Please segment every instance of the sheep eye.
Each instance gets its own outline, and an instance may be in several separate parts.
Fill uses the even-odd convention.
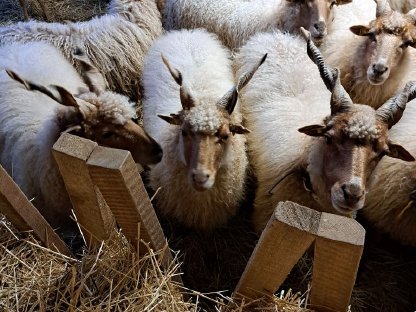
[[[102,136],[103,139],[108,139],[114,136],[116,134],[113,132],[110,131],[103,133]]]
[[[185,137],[189,134],[184,130],[182,130],[182,136]]]
[[[139,120],[137,117],[133,117],[132,119],[131,117],[131,121],[132,121],[136,124],[138,124]]]
[[[369,32],[367,35],[369,39],[373,42],[376,42],[376,34],[372,32]]]

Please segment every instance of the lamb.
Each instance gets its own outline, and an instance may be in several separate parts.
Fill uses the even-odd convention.
[[[144,121],[144,129],[160,143],[165,153],[161,162],[153,167],[150,172],[150,185],[153,190],[159,189],[156,199],[160,213],[178,221],[189,227],[208,230],[223,224],[234,214],[243,198],[246,173],[248,163],[245,148],[245,134],[249,131],[241,125],[242,118],[237,100],[239,91],[250,79],[265,57],[240,78],[238,84],[234,86],[229,50],[223,47],[215,35],[201,29],[193,30],[171,31],[155,42],[145,60],[143,83],[145,95],[143,103]]]
[[[269,56],[266,66],[262,67],[249,85],[241,94],[242,111],[248,128],[252,131],[247,137],[249,158],[258,181],[258,186],[255,197],[253,218],[256,230],[260,232],[265,226],[278,202],[285,200],[291,200],[318,210],[339,214],[350,215],[363,207],[365,201],[366,183],[379,160],[385,155],[407,161],[413,161],[414,157],[402,147],[389,141],[388,129],[398,122],[407,102],[415,96],[415,84],[407,85],[403,91],[388,101],[378,111],[367,105],[354,104],[340,83],[338,70],[325,65],[319,51],[309,38],[308,43],[308,54],[317,65],[324,84],[319,79],[318,72],[307,58],[304,51],[304,43],[300,38],[278,32],[256,35],[243,47],[235,59],[237,74],[244,72],[247,65],[265,51]]]
[[[327,33],[334,18],[335,5],[341,5],[351,2],[352,0],[254,0],[247,1],[239,0],[222,0],[218,1],[204,0],[195,1],[181,0],[166,0],[164,11],[163,24],[165,29],[196,28],[205,28],[210,31],[217,34],[225,45],[232,49],[236,49],[243,45],[246,40],[255,33],[271,30],[277,27],[287,32],[298,32],[300,26],[308,28],[317,44],[322,42]]]
[[[363,217],[371,224],[383,231],[390,234],[390,236],[403,244],[408,244],[416,247],[416,211],[415,207],[416,179],[416,168],[414,163],[404,163],[392,158],[386,158],[381,160],[379,164],[374,171],[373,175],[369,182],[367,198],[366,203],[362,211]],[[416,155],[416,144],[414,135],[416,110],[416,101],[412,101],[408,106],[404,115],[399,123],[395,127],[390,130],[389,136],[392,140],[397,141],[405,142],[412,154]]]
[[[14,179],[29,199],[35,198],[33,202],[51,225],[65,232],[73,225],[69,219],[71,206],[63,181],[52,156],[52,147],[62,131],[74,130],[77,134],[97,142],[102,145],[130,150],[135,161],[144,164],[152,164],[160,161],[162,154],[160,146],[139,126],[131,120],[135,115],[134,105],[124,96],[105,90],[104,78],[83,54],[73,56],[79,63],[86,83],[59,51],[54,47],[42,42],[18,43],[0,47],[0,163]]]
[[[144,57],[153,40],[162,33],[161,18],[154,0],[112,0],[109,6],[108,15],[98,17],[86,22],[66,23],[68,24],[39,22],[35,21],[22,22],[0,28],[0,45],[18,42],[46,41],[59,48],[72,64],[78,65],[72,57],[72,52],[75,47],[80,47],[87,55],[91,62],[99,71],[105,75],[106,81],[110,89],[128,96],[136,101],[141,98],[140,78],[142,73]],[[80,71],[79,64],[77,68]]]
[[[339,18],[334,23],[332,32],[327,37],[321,49],[329,65],[340,68],[342,74],[341,79],[342,84],[355,102],[368,104],[376,109],[389,98],[405,86],[408,81],[416,78],[416,69],[413,65],[416,61],[415,40],[416,28],[415,24],[416,18],[416,9],[404,14],[393,11],[386,0],[376,0],[376,19],[371,21],[368,26],[356,25],[357,20],[352,17],[358,13],[362,16],[366,16],[366,12],[375,12],[370,9],[365,9],[365,5],[375,5],[371,2],[359,4],[354,2],[349,8],[339,8]],[[366,23],[368,19],[365,19],[359,23]]]

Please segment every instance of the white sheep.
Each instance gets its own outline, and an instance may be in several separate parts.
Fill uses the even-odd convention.
[[[178,220],[189,227],[208,229],[224,224],[236,211],[243,198],[246,173],[248,163],[245,148],[246,139],[243,134],[249,132],[241,124],[242,118],[237,100],[239,90],[246,84],[260,64],[258,59],[253,64],[258,64],[241,77],[235,88],[229,50],[222,46],[216,36],[202,30],[193,30],[171,31],[156,41],[146,57],[143,78],[144,93],[143,108],[145,129],[160,143],[165,153],[161,162],[153,167],[150,173],[150,185],[155,190],[161,187],[156,197],[159,209],[162,214]]]
[[[197,1],[181,0],[166,0],[164,11],[163,25],[167,29],[194,28],[204,28],[218,35],[225,45],[232,49],[239,48],[253,34],[278,28],[292,33],[297,32],[301,26],[310,30],[315,42],[320,43],[328,32],[334,17],[335,5],[340,5],[351,2],[352,0],[248,0],[201,0]]]
[[[363,216],[370,223],[383,231],[388,233],[394,238],[404,244],[409,244],[416,247],[416,207],[415,203],[416,197],[416,168],[415,163],[405,163],[393,158],[386,158],[381,160],[379,164],[376,168],[369,182],[366,203],[362,211]],[[416,155],[415,125],[416,107],[416,101],[412,101],[406,108],[406,112],[398,124],[389,131],[389,138],[394,141],[399,142],[406,142],[406,146],[413,155]]]
[[[66,228],[71,224],[69,220],[71,205],[62,180],[52,155],[52,147],[62,131],[73,128],[80,135],[98,142],[103,145],[130,150],[136,162],[152,164],[160,160],[162,152],[159,145],[131,120],[135,115],[134,105],[124,96],[105,90],[104,78],[87,60],[85,55],[74,56],[80,64],[86,83],[56,47],[40,42],[23,44],[19,43],[0,47],[0,163],[14,179],[29,199],[34,198],[34,204],[54,227]]]
[[[320,48],[325,57],[328,64],[341,70],[341,82],[355,103],[364,103],[376,108],[383,104],[386,100],[395,94],[405,86],[406,82],[416,78],[416,69],[413,65],[416,61],[416,38],[415,33],[416,9],[406,14],[402,14],[391,10],[386,0],[377,0],[376,4],[372,1],[357,0],[350,5],[339,9],[337,18],[334,22],[332,30]]]
[[[98,17],[86,22],[66,23],[67,24],[31,21],[0,27],[0,45],[18,42],[46,41],[59,48],[73,64],[77,64],[72,57],[72,52],[75,47],[79,47],[86,53],[92,64],[98,68],[104,75],[110,89],[124,94],[137,101],[141,96],[140,78],[142,73],[144,57],[153,40],[162,33],[161,18],[154,0],[113,0],[109,5],[108,14]]]
[[[339,71],[325,66],[319,52],[309,39],[308,44],[308,53],[318,65],[322,80],[315,66],[308,58],[304,41],[300,38],[278,32],[255,35],[236,55],[235,64],[238,74],[246,71],[246,67],[263,53],[269,53],[267,63],[260,69],[247,88],[242,91],[241,96],[242,109],[247,127],[252,131],[247,136],[249,158],[258,181],[258,185],[254,203],[254,221],[256,230],[261,231],[269,219],[278,202],[284,200],[291,200],[318,210],[348,215],[363,207],[365,199],[366,183],[377,162],[384,154],[409,161],[414,159],[402,146],[388,142],[388,129],[399,120],[402,112],[396,105],[403,109],[408,99],[409,86],[393,104],[388,103],[377,111],[366,105],[354,104],[341,85],[339,79]]]

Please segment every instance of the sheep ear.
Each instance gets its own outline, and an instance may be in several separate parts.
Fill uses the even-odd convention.
[[[181,125],[181,123],[182,123],[179,115],[175,114],[170,114],[169,116],[165,115],[158,114],[158,118],[159,117],[165,121],[171,124],[176,125]]]
[[[98,95],[102,93],[106,90],[106,84],[104,76],[100,73],[98,69],[93,65],[91,63],[87,56],[78,49],[77,49],[73,56],[74,59],[77,60],[80,65],[81,69],[81,75],[84,81],[87,85],[91,91]]]
[[[234,134],[246,134],[251,132],[250,130],[241,125],[233,125],[231,124],[229,128],[230,128],[230,131]]]
[[[299,129],[298,130],[298,131],[307,135],[316,137],[323,136],[326,132],[326,126],[320,125],[311,125],[309,126],[303,127]]]
[[[61,131],[65,131],[70,127],[74,125],[80,125],[82,121],[82,117],[79,110],[75,107],[65,106],[59,106],[57,109],[57,116]]]
[[[350,27],[350,31],[356,35],[361,36],[367,36],[370,30],[369,27],[362,25],[355,25]]]
[[[388,142],[388,145],[389,151],[386,155],[395,158],[401,159],[401,160],[410,162],[411,161],[415,161],[415,159],[405,148],[398,144],[395,144],[391,142]]]

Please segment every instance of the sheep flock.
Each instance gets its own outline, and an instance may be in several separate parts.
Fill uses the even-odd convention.
[[[53,6],[49,0],[16,1],[24,20],[0,25],[0,163],[51,225],[61,234],[79,231],[71,219],[71,203],[52,155],[52,147],[62,132],[69,132],[95,141],[101,145],[129,150],[136,162],[145,166],[144,181],[160,218],[170,232],[182,231],[207,237],[233,223],[236,218],[243,218],[251,233],[260,234],[279,202],[289,200],[316,210],[355,218],[372,234],[387,238],[400,248],[416,248],[416,37],[416,1],[407,0],[111,0],[103,14],[83,21],[53,20]],[[27,5],[35,2],[43,10],[46,21],[33,19]]]

